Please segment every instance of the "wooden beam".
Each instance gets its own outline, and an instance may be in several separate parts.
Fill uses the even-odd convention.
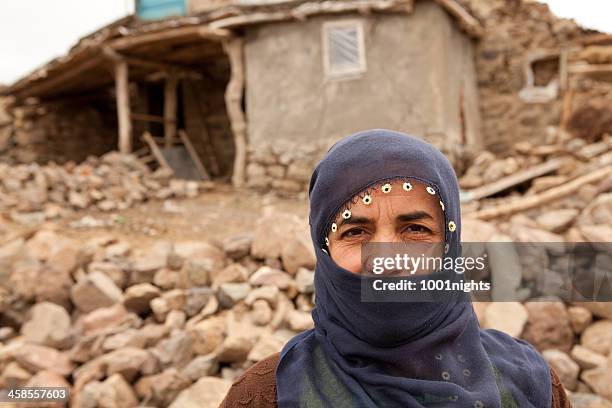
[[[570,65],[568,69],[570,74],[583,74],[606,73],[612,73],[612,64],[573,64],[575,65]]]
[[[113,49],[107,46],[103,46],[103,54],[112,61],[124,61],[128,63],[128,65],[144,67],[155,69],[162,71],[165,76],[169,75],[169,73],[173,73],[177,76],[184,76],[196,79],[202,79],[202,74],[195,70],[181,66],[180,64],[175,64],[150,60],[134,57],[120,53]]]
[[[177,125],[176,121],[177,119],[177,88],[178,80],[176,76],[171,73],[165,80],[164,89],[164,138],[165,140],[164,145],[167,149],[172,146],[176,137]]]
[[[111,41],[108,45],[113,49],[119,51],[145,44],[192,38],[207,38],[219,40],[231,36],[231,32],[224,30],[210,29],[198,25],[171,29],[166,27],[160,31],[149,33],[128,36]]]
[[[119,60],[115,62],[115,79],[116,97],[119,132],[119,151],[125,154],[130,153],[132,149],[132,125],[130,115],[129,86],[129,81],[128,64],[124,61]]]
[[[235,149],[235,156],[233,169],[232,182],[235,187],[240,187],[244,185],[245,180],[247,138],[247,130],[245,114],[242,109],[242,97],[245,84],[245,79],[243,55],[243,40],[240,38],[235,38],[223,41],[223,47],[229,58],[231,69],[230,80],[226,88],[225,95],[225,103],[229,118],[234,139]]]
[[[608,165],[604,167],[574,179],[560,186],[552,188],[538,194],[526,196],[520,198],[492,208],[488,208],[470,213],[466,214],[466,217],[487,220],[516,213],[522,211],[537,207],[554,200],[573,194],[586,184],[590,184],[595,183],[612,176],[612,165]]]
[[[163,155],[157,144],[149,132],[144,132],[142,136],[143,140],[147,143],[153,155],[156,159],[162,168],[173,170],[170,166]]]
[[[481,37],[484,33],[484,29],[480,22],[469,13],[459,4],[453,0],[434,0],[457,20],[458,25],[471,36],[477,38]]]
[[[469,202],[487,197],[528,180],[535,178],[560,169],[568,160],[564,158],[557,158],[543,163],[533,167],[500,179],[487,185],[468,191],[462,192],[461,199],[462,202]]]
[[[138,113],[131,113],[130,117],[134,120],[148,122],[162,123],[166,123],[168,121],[162,116],[154,115]],[[175,120],[174,123],[176,123]]]
[[[209,23],[208,28],[213,30],[228,29],[248,25],[269,22],[290,20],[294,19],[303,20],[312,15],[354,12],[367,13],[373,10],[380,11],[402,11],[408,13],[413,10],[414,0],[347,0],[342,2],[336,1],[308,2],[302,3],[290,10],[263,12],[256,12],[223,18]]]
[[[210,176],[206,170],[199,157],[190,139],[187,134],[184,130],[179,130],[179,135],[181,140],[185,146],[187,150],[199,173],[203,180],[211,180]]]

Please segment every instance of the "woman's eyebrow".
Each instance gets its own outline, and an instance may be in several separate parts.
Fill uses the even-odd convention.
[[[428,212],[424,211],[414,211],[416,212],[412,212],[398,215],[396,218],[397,221],[403,222],[416,221],[416,220],[429,219],[433,220],[434,218]]]
[[[351,217],[348,219],[344,219],[340,222],[338,226],[357,224],[365,224],[373,222],[373,220],[369,218],[361,216],[356,216],[358,217]]]

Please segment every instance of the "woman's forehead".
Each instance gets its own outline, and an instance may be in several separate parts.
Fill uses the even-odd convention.
[[[423,183],[416,181],[409,181],[397,180],[385,183],[372,190],[354,197],[336,214],[336,218],[342,217],[342,213],[348,208],[350,202],[350,210],[354,217],[356,215],[376,217],[384,213],[393,213],[410,212],[423,210],[429,213],[433,216],[442,213],[442,208],[441,199],[437,192],[431,187]]]

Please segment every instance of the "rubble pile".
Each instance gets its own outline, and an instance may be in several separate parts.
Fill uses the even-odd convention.
[[[314,255],[306,221],[287,213],[276,212],[263,215],[252,232],[233,236],[221,241],[159,241],[145,248],[139,248],[116,236],[104,235],[80,242],[47,228],[3,242],[0,246],[0,387],[41,384],[71,387],[71,407],[181,407],[192,406],[216,408],[231,384],[247,367],[277,351],[294,335],[313,326]],[[565,304],[558,299],[544,302],[478,302],[475,307],[482,325],[525,338],[537,347],[559,374],[577,407],[610,406],[612,400],[609,385],[612,380],[612,303]],[[503,223],[498,225],[480,220],[466,219],[463,228],[466,239],[493,240],[506,233],[512,240],[546,238],[550,233],[534,225]],[[605,204],[608,212],[612,207],[609,199]]]
[[[95,209],[106,211],[122,210],[150,199],[163,199],[171,197],[194,197],[205,187],[204,183],[177,179],[173,179],[171,171],[160,169],[153,172],[135,156],[111,152],[99,157],[91,156],[77,166],[73,161],[61,165],[50,162],[44,166],[36,163],[13,165],[0,162],[0,214],[4,214],[13,221],[28,224],[35,223],[67,215],[76,210]]]
[[[612,232],[609,228],[612,212],[606,212],[612,202],[612,137],[606,134],[592,144],[580,138],[573,138],[565,132],[550,128],[549,143],[535,146],[529,142],[517,142],[507,157],[497,156],[487,151],[479,152],[459,181],[464,195],[462,209],[467,217],[488,220],[494,219],[522,226],[527,225],[536,227],[559,236],[549,242],[556,242],[563,239],[574,242],[589,241],[612,242]],[[596,234],[583,227],[590,223],[601,227]]]
[[[561,68],[561,50],[569,50],[568,63],[593,64],[603,65],[610,62],[610,43],[589,45],[582,42],[598,33],[579,26],[575,21],[556,17],[545,3],[529,0],[459,0],[485,27],[483,37],[476,43],[475,56],[482,124],[483,141],[487,149],[499,153],[509,150],[514,142],[526,140],[541,142],[540,137],[545,134],[548,126],[560,124],[567,119],[565,110],[571,106],[576,110],[588,105],[607,107],[612,96],[612,83],[601,75],[574,75],[564,78]],[[546,54],[551,58],[539,59]],[[534,100],[537,95],[540,99]]]

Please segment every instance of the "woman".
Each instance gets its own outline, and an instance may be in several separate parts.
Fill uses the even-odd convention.
[[[417,138],[387,130],[372,130],[355,134],[336,143],[316,167],[310,182],[310,229],[316,252],[314,328],[292,338],[281,351],[252,366],[233,384],[221,406],[226,407],[488,407],[570,407],[564,389],[555,373],[531,345],[498,331],[481,329],[466,292],[456,291],[437,301],[363,301],[362,289],[380,276],[362,275],[362,244],[377,242],[444,244],[444,257],[453,258],[460,256],[460,235],[461,229],[458,182],[452,166],[437,149]],[[458,274],[441,269],[434,273],[421,271],[404,279],[420,282]]]

